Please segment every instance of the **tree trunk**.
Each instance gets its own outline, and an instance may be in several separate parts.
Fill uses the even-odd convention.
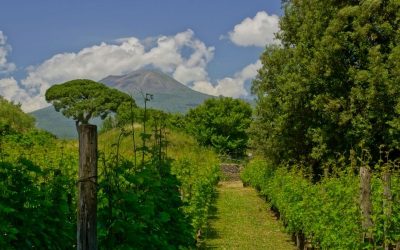
[[[89,125],[85,124],[79,126],[79,169],[78,192],[78,205],[77,228],[77,250],[97,250],[97,226],[96,222],[97,212],[97,139],[97,127],[94,125]]]
[[[365,167],[361,167],[360,170],[360,190],[361,188],[360,197],[360,205],[361,207],[362,219],[363,237],[365,242],[372,242],[372,234],[370,230],[372,229],[373,223],[371,217],[372,212],[371,191],[371,174],[369,168]]]

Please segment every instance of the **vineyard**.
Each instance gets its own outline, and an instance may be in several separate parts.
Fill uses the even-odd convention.
[[[148,143],[154,145],[145,154],[144,162],[135,164],[132,140],[132,130],[129,134],[128,128],[121,127],[104,132],[99,136],[99,155],[97,225],[99,246],[103,249],[173,249],[194,247],[198,233],[204,228],[216,183],[219,177],[218,159],[216,154],[210,150],[198,146],[194,139],[178,131],[166,129],[167,136],[162,150],[157,147],[154,135],[149,134]],[[0,249],[26,249],[30,248],[57,249],[69,249],[76,248],[76,227],[78,146],[75,140],[66,141],[60,140],[48,133],[31,128],[26,131],[3,128],[0,142],[1,186],[0,215],[1,226]],[[134,140],[141,141],[138,132]]]
[[[138,74],[171,80],[176,88],[194,97],[184,108],[191,109],[185,114],[164,112],[147,106],[158,96],[142,91],[135,94],[144,107],[139,107],[128,82],[109,85],[87,79],[77,79],[58,84],[52,83],[42,97],[64,118],[74,121],[78,138],[61,139],[50,133],[35,127],[35,119],[22,111],[21,106],[0,96],[0,249],[214,249],[298,249],[302,250],[331,249],[371,249],[400,250],[400,0],[394,0],[306,0],[282,0],[283,15],[279,19],[279,29],[275,35],[276,42],[267,45],[258,62],[235,74],[236,79],[227,78],[205,88],[219,91],[221,86],[243,82],[239,89],[251,88],[254,105],[240,98],[197,94],[170,77],[155,72]],[[212,58],[212,50],[196,40],[192,43],[210,53],[202,63]],[[253,69],[257,74],[250,87],[246,86],[246,76]],[[102,125],[98,128],[91,123],[97,118]],[[191,85],[197,87],[208,82],[199,81]],[[206,99],[199,106],[195,97]],[[199,57],[194,51],[189,61]],[[118,84],[127,92],[118,90]],[[158,41],[168,41],[167,36]],[[253,21],[246,19],[245,25]]]
[[[275,168],[263,160],[253,160],[241,175],[244,182],[255,187],[267,200],[283,222],[287,230],[293,237],[299,247],[330,249],[358,249],[371,248],[375,249],[383,245],[395,245],[400,235],[399,226],[400,207],[399,196],[399,175],[397,171],[391,178],[391,182],[395,185],[391,186],[390,196],[385,196],[384,191],[385,184],[380,173],[373,173],[371,180],[371,192],[372,212],[369,216],[372,223],[367,229],[363,227],[360,203],[360,176],[350,167],[333,175],[325,177],[317,183],[314,183],[299,169]],[[373,243],[364,241],[363,234],[373,235]]]

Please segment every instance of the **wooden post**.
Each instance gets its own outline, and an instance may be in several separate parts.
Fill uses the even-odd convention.
[[[97,212],[97,139],[97,127],[94,125],[89,125],[85,124],[79,126],[79,169],[78,192],[78,205],[77,228],[77,250],[97,250],[97,226],[96,222]]]
[[[389,250],[390,246],[390,244],[387,239],[387,233],[388,235],[387,229],[389,228],[390,224],[390,218],[392,211],[392,204],[391,183],[391,174],[389,171],[385,171],[382,175],[383,189],[383,202],[384,222],[384,248],[385,250]]]
[[[371,175],[370,171],[368,167],[361,167],[360,170],[360,204],[361,208],[362,222],[363,236],[364,242],[372,242],[372,235],[371,231],[373,224],[371,217],[372,212],[371,191]]]
[[[298,232],[297,234],[296,232],[296,243],[297,249],[302,250],[304,250],[305,244],[305,237],[303,233],[302,232]]]

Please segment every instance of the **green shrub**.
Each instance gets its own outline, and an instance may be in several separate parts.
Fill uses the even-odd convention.
[[[282,167],[275,169],[262,160],[254,160],[247,165],[241,175],[244,182],[257,188],[279,212],[282,220],[288,232],[294,234],[302,233],[316,245],[318,245],[323,249],[359,249],[365,247],[378,247],[383,245],[384,239],[384,223],[386,219],[386,241],[392,243],[398,242],[400,238],[400,214],[399,195],[400,187],[398,174],[393,176],[392,185],[393,201],[392,214],[389,219],[384,217],[382,208],[383,200],[383,190],[380,175],[375,174],[372,180],[373,222],[374,245],[363,244],[362,240],[361,213],[359,207],[359,177],[350,171],[339,172],[335,177],[323,177],[319,183],[313,183],[299,170]]]
[[[186,127],[188,132],[195,137],[199,144],[205,146],[212,146],[219,154],[227,154],[231,156],[240,157],[246,153],[248,138],[247,130],[250,125],[252,112],[251,106],[243,100],[224,97],[218,97],[220,98],[207,99],[202,105],[190,110],[186,117]]]
[[[135,169],[132,162],[122,159],[120,165],[113,161],[106,161],[102,168],[103,177],[99,179],[98,208],[98,224],[99,244],[102,249],[131,249],[134,245],[135,249],[176,249],[189,248],[194,246],[193,230],[187,217],[182,210],[183,203],[180,198],[178,189],[179,183],[175,176],[171,175],[169,162],[151,161]]]
[[[75,206],[72,198],[73,192],[70,188],[71,180],[62,175],[60,170],[54,169],[44,169],[23,158],[21,158],[14,163],[6,162],[0,162],[0,205],[0,249],[68,249],[73,248],[75,241],[75,231],[76,227]]]
[[[194,161],[186,156],[185,158],[179,159],[173,163],[173,172],[181,183],[180,189],[183,202],[185,203],[184,210],[187,215],[191,218],[191,223],[194,229],[194,235],[200,229],[206,225],[209,210],[213,200],[213,196],[215,192],[215,188],[219,178],[219,169],[218,165],[207,165],[203,163]]]

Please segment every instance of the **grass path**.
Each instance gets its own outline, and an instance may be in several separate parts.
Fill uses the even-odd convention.
[[[229,182],[221,182],[218,187],[216,206],[209,220],[209,227],[207,231],[203,233],[204,240],[200,249],[226,249],[255,250],[259,249],[284,250],[290,250],[295,248],[288,235],[282,232],[282,227],[269,210],[267,204],[257,194],[255,190],[249,187],[243,187],[242,182],[238,181],[231,181]]]

